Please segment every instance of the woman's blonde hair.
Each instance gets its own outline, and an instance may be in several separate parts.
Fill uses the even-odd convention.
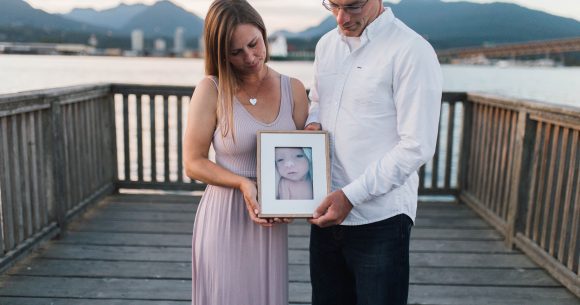
[[[218,86],[218,100],[217,113],[218,121],[221,126],[222,137],[224,137],[230,132],[234,135],[233,116],[233,97],[239,85],[240,79],[235,70],[230,64],[229,59],[231,48],[231,40],[236,27],[241,24],[250,24],[255,26],[261,31],[266,49],[266,55],[265,62],[269,59],[269,54],[266,29],[263,20],[256,10],[246,0],[216,0],[211,5],[205,19],[204,32],[205,56],[205,71],[206,75],[214,75],[219,79]]]

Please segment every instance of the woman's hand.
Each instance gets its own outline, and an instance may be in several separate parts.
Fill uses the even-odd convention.
[[[243,195],[246,207],[252,221],[257,224],[266,227],[272,227],[272,221],[268,219],[257,217],[260,211],[260,207],[256,199],[257,197],[257,190],[256,183],[250,179],[244,178],[243,182],[241,183],[239,188]]]

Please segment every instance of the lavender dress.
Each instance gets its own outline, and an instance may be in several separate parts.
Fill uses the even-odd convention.
[[[264,228],[252,222],[246,209],[242,194],[239,190],[230,188],[208,185],[202,198],[197,211],[193,230],[192,251],[192,305],[282,305],[288,303],[288,275],[287,226],[278,224],[270,228]],[[232,141],[231,133],[223,139],[219,125],[214,134],[213,141],[217,164],[239,175],[247,177],[256,177],[256,131],[261,130],[295,130],[296,126],[292,118],[293,102],[290,80],[287,76],[281,75],[281,103],[279,113],[274,122],[267,124],[258,121],[235,99],[233,111],[236,143]]]

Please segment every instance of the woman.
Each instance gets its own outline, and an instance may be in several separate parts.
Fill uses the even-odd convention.
[[[303,129],[307,114],[307,99],[304,87],[300,82],[280,74],[266,65],[268,50],[265,40],[267,36],[264,24],[260,16],[245,0],[216,0],[210,7],[205,20],[204,32],[206,77],[198,85],[191,99],[184,141],[184,164],[187,175],[192,179],[203,181],[208,184],[197,211],[193,230],[192,253],[192,304],[215,305],[248,304],[288,304],[287,233],[286,220],[258,218],[259,206],[256,200],[256,130],[286,130]],[[216,164],[207,159],[210,143],[215,148]]]

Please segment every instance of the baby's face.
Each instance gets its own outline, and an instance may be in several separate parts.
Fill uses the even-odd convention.
[[[308,172],[309,168],[308,160],[301,148],[275,148],[275,156],[276,166],[281,176],[288,179],[295,181],[299,181],[305,179]]]

